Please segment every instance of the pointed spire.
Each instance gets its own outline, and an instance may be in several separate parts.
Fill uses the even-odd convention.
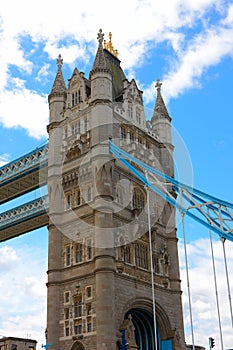
[[[58,68],[57,74],[55,78],[51,92],[52,93],[57,93],[66,92],[66,86],[63,75],[62,71],[63,59],[62,60],[60,53],[57,60],[57,64]]]
[[[104,34],[102,31],[102,29],[100,29],[98,34],[97,37],[99,44],[98,48],[94,62],[92,69],[90,73],[90,77],[93,73],[100,72],[104,72],[111,73],[111,71],[108,63],[105,57],[103,49],[103,42]]]
[[[162,96],[161,93],[161,88],[162,84],[160,80],[161,79],[158,79],[155,86],[157,89],[157,96],[153,114],[152,121],[158,118],[168,118],[170,122],[171,119],[168,112]]]

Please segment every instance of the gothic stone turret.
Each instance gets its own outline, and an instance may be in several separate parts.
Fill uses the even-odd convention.
[[[168,169],[163,150],[168,145],[172,147],[170,135],[160,120],[161,97],[159,90],[151,129],[147,128],[142,95],[134,79],[127,81],[111,41],[103,45],[103,34],[101,30],[98,35],[99,44],[89,79],[75,67],[66,89],[61,69],[61,56],[58,60],[58,72],[49,99],[50,107],[48,185],[50,202],[48,285],[48,317],[47,321],[48,341],[51,350],[86,350],[147,349],[154,349],[151,283],[151,271],[149,253],[146,194],[143,184],[109,153],[108,139],[111,138],[114,143],[141,160],[169,174],[174,170],[171,156]],[[155,284],[156,316],[159,350],[165,343],[168,349],[185,350],[180,283],[174,211],[155,194],[150,194],[150,200],[153,247],[153,265]],[[169,116],[165,115],[166,123],[171,121]]]

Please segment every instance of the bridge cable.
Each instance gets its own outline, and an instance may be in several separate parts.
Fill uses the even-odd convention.
[[[111,139],[109,142],[110,152],[132,172],[137,177],[145,184],[146,182],[145,176],[132,165],[133,164],[128,162],[130,161],[142,167],[144,171],[155,174],[159,176],[173,184],[176,191],[179,192],[179,189],[184,189],[191,191],[190,196],[194,192],[201,194],[211,201],[215,202],[219,205],[226,206],[233,209],[233,203],[230,203],[217,198],[183,184],[165,174],[160,173],[159,171],[149,166],[135,158],[112,143]],[[213,220],[209,221],[210,215],[208,219],[205,213],[202,212],[205,218],[203,219],[187,210],[184,206],[179,204],[174,198],[167,195],[162,191],[148,181],[148,187],[152,190],[181,212],[184,212],[190,217],[204,226],[216,233],[221,237],[223,237],[229,240],[233,241],[233,233],[231,229],[227,231],[222,227]],[[205,207],[209,208],[209,204],[207,202]],[[220,209],[221,213],[224,214],[225,212]],[[199,196],[199,200],[204,201],[200,198]],[[230,218],[233,217],[229,214]],[[215,225],[212,225],[211,222],[215,224]],[[200,211],[200,208],[197,209]]]
[[[110,148],[110,152],[115,155],[117,159],[118,159],[143,182],[147,189],[147,191],[151,190],[158,194],[169,203],[176,207],[179,211],[182,218],[182,224],[184,239],[184,244],[186,267],[187,283],[189,300],[190,318],[192,334],[193,350],[195,350],[194,339],[192,316],[192,312],[189,280],[188,271],[188,265],[186,245],[186,238],[184,226],[184,215],[186,214],[209,229],[214,276],[216,299],[218,314],[219,326],[222,350],[223,350],[223,344],[221,324],[218,296],[216,275],[212,239],[212,230],[220,235],[222,242],[226,239],[233,241],[232,229],[227,234],[222,225],[222,221],[217,227],[211,225],[211,220],[215,222],[211,217],[209,211],[214,208],[214,205],[207,203],[207,207],[208,217],[205,216],[206,221],[189,212],[183,205],[182,200],[182,190],[190,191],[192,195],[204,203],[205,201],[199,197],[200,195],[214,202],[213,204],[221,205],[226,207],[233,208],[233,204],[219,199],[196,189],[190,187],[177,181],[173,178],[171,178],[167,175],[161,173],[135,158],[112,143],[112,141],[109,141]],[[148,171],[163,178],[163,179],[172,183],[180,195],[180,202],[179,204],[172,198],[165,194],[155,186],[150,183],[147,178],[147,173]],[[224,250],[224,255],[229,297],[232,322],[233,327],[233,321],[231,299],[226,259],[225,248],[223,244]],[[146,177],[133,166],[133,165],[128,162],[131,161],[142,167],[146,173]],[[221,214],[229,214],[223,210],[220,209]],[[231,220],[232,216],[228,215]],[[198,196],[194,196],[195,192]],[[149,223],[149,215],[148,217],[148,225]],[[149,213],[149,207],[148,209],[148,215]]]
[[[219,330],[220,335],[221,349],[224,350],[223,341],[222,331],[221,322],[220,312],[219,303],[218,292],[217,283],[216,272],[214,256],[213,247],[212,235],[212,231],[210,230],[209,229],[210,240],[211,254],[212,258],[212,262],[214,278],[215,289],[216,303],[218,316]]]
[[[150,260],[151,276],[152,296],[153,310],[153,314],[154,332],[155,350],[158,350],[157,337],[156,318],[156,314],[155,297],[154,278],[153,256],[152,249],[152,238],[151,227],[150,208],[150,196],[148,184],[148,175],[146,171],[146,175],[147,183],[145,184],[147,196],[147,202],[148,222],[148,228],[149,240],[150,256]]]
[[[186,278],[188,295],[189,311],[190,323],[192,339],[192,349],[195,350],[194,329],[193,326],[192,307],[191,300],[190,284],[189,277],[188,258],[187,251],[186,235],[184,222],[184,218],[185,214],[182,212],[180,212],[180,214],[182,221],[182,226],[183,238],[184,246],[185,260],[186,274]]]
[[[230,286],[229,281],[229,277],[227,263],[225,247],[225,243],[226,239],[222,237],[220,239],[222,243],[223,248],[224,260],[225,270],[227,283],[228,291],[229,304],[230,308],[231,317],[232,329],[233,327],[233,313],[232,309],[231,294]]]

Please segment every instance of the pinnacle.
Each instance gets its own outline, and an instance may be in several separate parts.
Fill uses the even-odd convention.
[[[169,120],[171,119],[168,112],[162,96],[161,93],[161,88],[162,84],[159,79],[158,79],[155,86],[157,89],[157,96],[152,119],[156,119],[159,117],[168,118]]]
[[[102,33],[102,29],[100,29],[97,37],[99,44],[95,59],[93,65],[90,75],[91,75],[96,72],[111,72],[109,65],[105,57],[103,47],[103,41],[104,33]]]
[[[60,93],[66,91],[66,86],[63,75],[62,70],[63,58],[62,60],[60,53],[57,60],[58,69],[53,85],[51,92],[52,93]]]

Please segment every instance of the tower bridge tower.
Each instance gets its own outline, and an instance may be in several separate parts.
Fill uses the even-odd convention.
[[[50,121],[48,126],[49,140],[48,173],[49,215],[48,306],[47,326],[48,334],[48,342],[54,350],[76,350],[155,349],[157,344],[157,349],[185,349],[182,312],[180,282],[174,209],[155,194],[150,193],[150,207],[152,239],[157,341],[154,341],[153,314],[150,256],[148,232],[147,192],[142,183],[110,154],[108,142],[109,138],[116,144],[134,156],[172,176],[173,172],[173,163],[170,124],[171,120],[161,94],[161,83],[157,84],[157,99],[152,120],[146,122],[144,111],[142,93],[134,80],[128,81],[120,65],[116,50],[109,43],[103,42],[104,35],[101,30],[98,35],[99,47],[88,79],[76,67],[66,87],[62,72],[62,57],[57,59],[58,71],[49,97]]]

